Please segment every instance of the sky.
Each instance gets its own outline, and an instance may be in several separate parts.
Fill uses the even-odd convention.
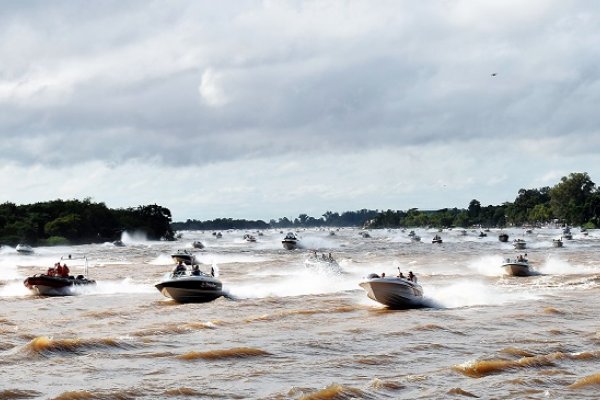
[[[466,208],[472,199],[495,205],[515,200],[519,189],[553,186],[571,172],[587,172],[594,182],[600,182],[600,38],[600,2],[563,0],[315,1],[58,1],[3,1],[0,13],[0,201],[26,204],[57,199],[90,199],[116,209],[156,203],[171,210],[174,221],[221,218],[274,219],[305,213],[318,218],[327,211]]]

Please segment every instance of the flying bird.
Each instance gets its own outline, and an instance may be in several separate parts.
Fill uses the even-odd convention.
[[[497,76],[497,73],[492,73],[491,76],[493,77]]]

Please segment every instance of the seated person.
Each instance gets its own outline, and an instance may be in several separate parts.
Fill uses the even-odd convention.
[[[191,275],[196,276],[200,276],[200,272],[199,265],[197,265],[197,264],[193,266],[192,269]]]
[[[62,277],[69,277],[70,270],[66,264],[64,264],[62,268]]]
[[[187,269],[185,265],[184,265],[182,261],[179,261],[173,272],[174,275],[181,275],[186,273]]]
[[[416,277],[411,270],[410,272],[409,270],[408,279],[411,281],[416,283],[417,282],[417,278]]]

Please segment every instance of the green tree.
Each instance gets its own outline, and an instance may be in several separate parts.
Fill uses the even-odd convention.
[[[591,218],[589,206],[592,199],[592,195],[595,190],[595,184],[591,179],[588,174],[584,173],[572,173],[567,177],[562,177],[560,182],[550,190],[550,202],[552,210],[555,216],[568,224],[582,224]]]

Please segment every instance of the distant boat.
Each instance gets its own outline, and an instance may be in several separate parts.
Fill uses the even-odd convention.
[[[441,244],[443,242],[442,238],[438,235],[437,234],[433,237],[432,242],[432,243],[437,244]]]
[[[558,238],[560,239],[553,239],[553,247],[558,248],[563,247],[563,243],[562,239]]]
[[[250,242],[256,242],[257,240],[253,235],[249,234],[245,234],[243,238],[244,238],[245,241]]]
[[[202,249],[204,248],[204,244],[200,241],[195,241],[192,243],[192,247],[198,249]]]
[[[501,233],[498,237],[499,241],[502,242],[508,242],[509,238],[509,235],[505,233]]]
[[[526,241],[522,239],[516,239],[513,241],[513,245],[515,249],[521,250],[526,248]]]
[[[34,252],[33,248],[27,244],[19,243],[16,247],[16,251],[21,254],[28,255],[33,254]]]
[[[176,252],[171,254],[172,259],[176,262],[181,262],[187,265],[197,264],[197,261],[195,257],[192,253],[187,250],[179,250]]]
[[[287,250],[293,250],[297,248],[298,244],[298,239],[293,232],[288,232],[282,241],[282,243],[283,247]]]
[[[562,237],[567,240],[571,240],[573,239],[571,231],[569,227],[565,227],[563,230]]]

